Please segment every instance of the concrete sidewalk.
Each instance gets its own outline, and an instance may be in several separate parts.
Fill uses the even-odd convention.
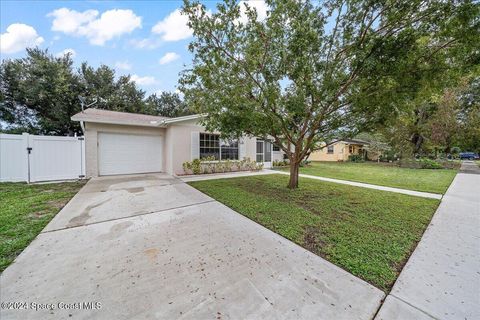
[[[398,278],[390,294],[379,311],[376,319],[394,320],[413,319],[439,320],[462,319],[480,319],[480,175],[474,174],[459,173],[449,188],[423,237]]]
[[[323,177],[316,176],[304,174],[299,174],[300,178],[301,177],[318,180],[331,182],[348,185],[373,189],[404,194],[421,197],[427,198],[438,199],[442,199],[442,195],[433,193],[423,192],[410,190],[398,188],[382,186],[364,183],[350,181]],[[278,171],[274,171],[280,174],[289,175],[289,172]]]

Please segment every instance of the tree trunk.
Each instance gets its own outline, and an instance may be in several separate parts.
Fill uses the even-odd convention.
[[[421,150],[424,139],[422,135],[417,133],[415,134],[414,135],[412,141],[414,145],[414,154],[419,154]]]
[[[298,188],[299,170],[299,168],[300,162],[296,161],[290,161],[290,177],[288,187],[289,189],[293,189]]]

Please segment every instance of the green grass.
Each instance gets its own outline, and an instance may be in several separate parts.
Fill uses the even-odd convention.
[[[438,205],[438,200],[417,197],[302,178],[298,189],[292,190],[287,189],[288,176],[278,175],[259,176],[200,181],[189,183],[194,187],[271,230],[285,237],[385,291],[389,290],[422,235]]]
[[[60,210],[78,191],[84,184],[84,182],[69,182],[65,183],[37,184],[30,185],[23,183],[0,183],[0,272],[3,272],[8,266],[41,231],[46,225]]]
[[[449,169],[417,169],[401,168],[396,166],[373,163],[332,162],[313,162],[308,166],[300,169],[300,173],[318,176],[373,184],[419,191],[444,194],[455,177],[457,170]]]

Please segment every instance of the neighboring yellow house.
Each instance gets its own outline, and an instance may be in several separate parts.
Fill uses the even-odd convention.
[[[314,152],[310,154],[308,160],[313,161],[348,161],[350,155],[366,155],[365,147],[369,144],[366,142],[361,140],[349,139],[345,139],[337,141],[330,145]]]

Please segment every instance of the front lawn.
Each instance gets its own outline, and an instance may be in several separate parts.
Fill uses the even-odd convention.
[[[299,189],[291,190],[287,189],[288,176],[280,175],[266,175],[247,177],[190,182],[189,184],[249,218],[328,260],[385,291],[390,289],[402,268],[421,237],[439,203],[438,200],[410,196],[406,195],[301,178]]]
[[[360,182],[412,190],[444,194],[455,177],[457,170],[451,169],[417,169],[401,168],[396,166],[377,163],[330,162],[313,162],[308,166],[300,168],[300,173],[330,178]]]
[[[0,183],[0,272],[3,272],[7,267],[40,232],[48,223],[60,210],[78,191],[84,184],[84,182],[68,182],[64,183],[38,184],[29,185],[24,183]]]

